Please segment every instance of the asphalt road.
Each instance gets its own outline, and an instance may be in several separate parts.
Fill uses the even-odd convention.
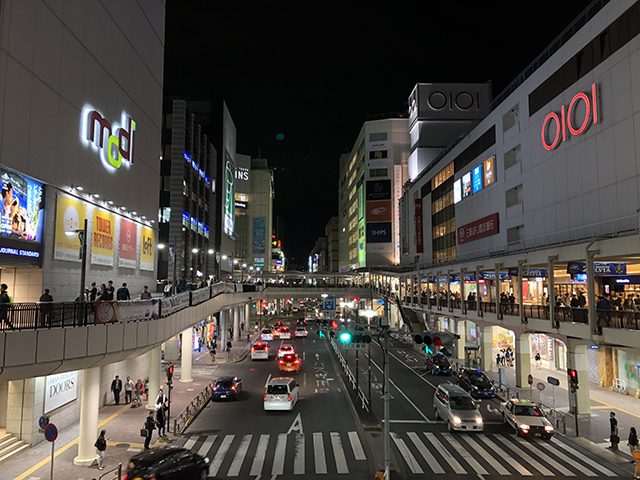
[[[327,343],[320,341],[315,333],[310,332],[309,337],[273,341],[269,360],[252,361],[248,358],[237,364],[221,365],[216,371],[217,375],[233,374],[243,379],[243,391],[238,401],[211,401],[186,432],[180,444],[208,457],[211,461],[210,478],[308,478],[315,478],[319,475],[329,478],[340,477],[358,479],[372,478],[374,461],[337,373],[333,368]],[[268,379],[279,376],[294,377],[300,386],[300,399],[292,412],[264,412],[263,397]],[[291,343],[302,359],[302,367],[299,373],[279,374],[275,354],[280,343]],[[290,317],[279,317],[293,330],[296,322]]]

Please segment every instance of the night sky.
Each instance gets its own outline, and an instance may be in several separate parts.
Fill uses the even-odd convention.
[[[586,0],[522,2],[505,1],[483,2],[426,1],[416,2],[345,2],[338,8],[329,8],[332,3],[242,2],[167,0],[165,94],[207,98],[214,91],[222,93],[237,128],[237,152],[255,157],[263,156],[275,170],[274,214],[285,218],[284,252],[292,263],[306,264],[308,255],[330,216],[337,216],[339,156],[351,149],[367,115],[406,111],[406,100],[417,82],[492,82],[494,96],[510,83],[542,50],[592,2]]]

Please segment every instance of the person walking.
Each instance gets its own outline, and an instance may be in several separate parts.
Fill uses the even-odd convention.
[[[170,280],[167,284],[165,284],[163,291],[165,297],[169,297],[171,295],[172,285]]]
[[[121,288],[118,289],[116,295],[116,299],[120,301],[130,300],[130,293],[127,287],[127,283],[123,283]]]
[[[152,437],[153,430],[157,427],[154,418],[154,410],[150,410],[145,422],[144,427],[147,431],[147,433],[144,444],[144,448],[145,450],[149,449],[150,442]]]
[[[539,371],[541,368],[541,357],[539,352],[536,352],[535,359],[536,365],[536,367]]]
[[[107,446],[106,434],[106,430],[102,429],[100,434],[94,445],[98,452],[98,457],[97,461],[99,470],[104,470],[104,462],[105,454]]]
[[[116,375],[114,380],[112,382],[111,386],[111,390],[113,393],[116,406],[117,405],[119,405],[120,395],[121,390],[122,392],[122,381],[120,380],[118,375]]]
[[[615,417],[615,412],[610,412],[610,438],[611,444],[608,448],[614,450],[618,450],[619,439],[618,432],[618,423]]]
[[[168,438],[166,435],[165,423],[166,417],[166,412],[164,403],[160,405],[156,405],[156,421],[158,428],[158,434],[159,438]]]
[[[140,298],[141,300],[150,299],[152,298],[151,292],[149,292],[148,288],[149,287],[145,285],[143,288],[143,291]]]
[[[144,388],[145,398],[146,396],[145,400],[148,401],[149,385],[149,381],[147,378],[144,383]]]
[[[41,303],[40,307],[41,317],[41,326],[44,327],[50,322],[51,318],[51,314],[53,310],[53,304],[52,306],[53,298],[49,293],[49,289],[44,289],[44,293],[40,296],[39,302]]]
[[[134,387],[134,383],[133,382],[129,376],[127,376],[127,379],[124,386],[125,388],[125,404],[129,404],[131,401]]]
[[[0,285],[0,321],[4,321],[13,330],[13,324],[8,320],[8,316],[9,304],[11,303],[11,299],[8,293],[8,286],[4,283]]]
[[[636,428],[634,427],[630,427],[630,430],[628,438],[628,445],[630,449],[630,453],[633,459],[634,450],[635,452],[638,448],[639,444]],[[635,463],[635,460],[632,460],[631,463]]]
[[[232,345],[231,341],[229,340],[228,339],[226,346],[226,350],[228,354],[231,351]]]
[[[96,282],[92,282],[91,285],[91,289],[88,290],[89,301],[94,302],[96,299],[98,290],[97,290],[96,286]]]

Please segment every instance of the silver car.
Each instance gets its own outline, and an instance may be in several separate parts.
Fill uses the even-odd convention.
[[[451,384],[442,384],[437,387],[433,400],[435,417],[444,420],[447,425],[449,431],[471,431],[482,432],[484,426],[483,419],[476,403],[467,392],[457,385]]]

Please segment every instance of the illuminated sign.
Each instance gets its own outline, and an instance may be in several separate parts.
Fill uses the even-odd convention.
[[[147,227],[141,226],[141,239],[140,262],[140,270],[154,271],[155,238],[155,234],[153,230]]]
[[[485,187],[493,183],[494,183],[495,179],[494,164],[495,157],[491,157],[484,162],[484,185]]]
[[[477,193],[479,191],[483,188],[482,167],[482,164],[479,165],[473,169],[473,193]]]
[[[136,122],[123,111],[120,124],[112,124],[103,117],[101,113],[89,106],[85,106],[82,113],[81,128],[81,138],[84,144],[91,147],[94,151],[98,152],[105,168],[110,172],[114,172],[124,164],[127,168],[134,163],[134,155]]]
[[[499,231],[498,212],[471,223],[458,227],[457,232],[458,244],[463,244],[469,241],[492,234],[498,233]]]
[[[235,178],[239,180],[249,181],[249,171],[247,168],[243,167],[237,167],[235,173]]]
[[[5,247],[0,247],[0,255],[7,255],[18,256],[38,258],[40,257],[40,252],[36,251],[20,249]]]
[[[459,179],[454,182],[453,188],[454,202],[455,204],[459,203],[462,199],[462,183],[461,179]]]
[[[578,135],[583,133],[589,128],[591,121],[598,124],[597,95],[597,85],[594,83],[591,88],[591,100],[586,93],[579,93],[575,95],[567,107],[561,105],[560,116],[554,112],[549,113],[545,118],[542,124],[541,134],[542,144],[546,150],[552,150],[558,147],[561,142],[567,140],[567,130],[573,135]]]
[[[462,191],[463,197],[468,197],[472,192],[472,181],[471,172],[466,173],[462,178]]]
[[[234,185],[235,170],[234,165],[229,155],[226,153],[225,181],[224,179],[225,184],[224,217],[223,225],[225,234],[232,236],[234,232],[234,203],[235,199],[234,190],[235,190]]]

